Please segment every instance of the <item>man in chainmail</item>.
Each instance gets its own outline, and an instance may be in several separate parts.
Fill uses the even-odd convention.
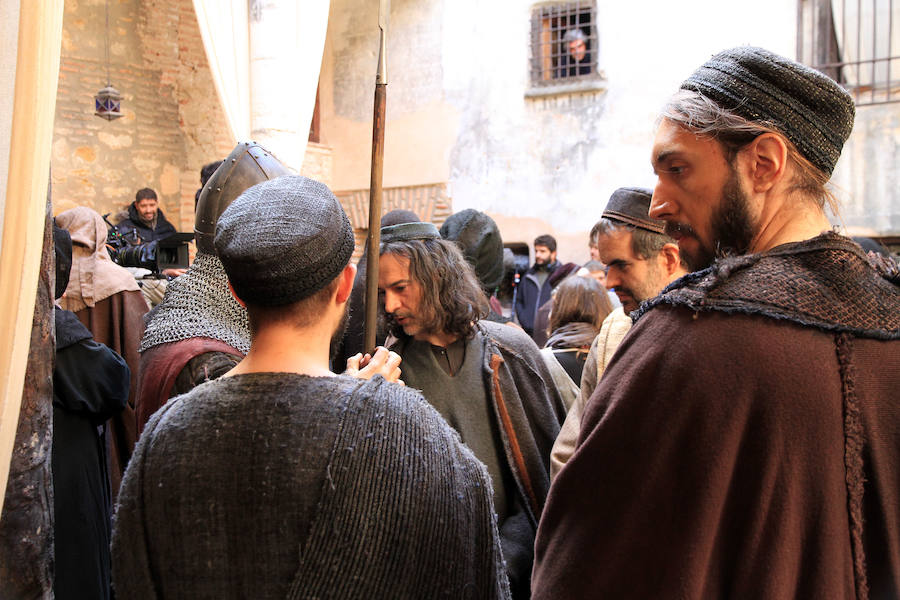
[[[147,424],[125,476],[112,539],[113,583],[117,597],[252,598],[508,598],[509,594],[487,470],[420,393],[393,382],[400,376],[396,360],[369,381],[331,373],[328,364],[330,342],[339,333],[354,280],[352,225],[327,186],[301,176],[284,176],[250,187],[225,210],[218,222],[214,245],[235,294],[246,307],[252,338],[247,356],[225,376],[202,385],[163,406]],[[266,230],[273,221],[283,228],[277,237]]]
[[[688,78],[663,110],[651,155],[657,181],[648,216],[665,220],[692,272],[643,305],[585,409],[575,453],[554,481],[536,540],[535,598],[900,598],[900,277],[865,254],[853,240],[833,232],[823,206],[831,196],[825,187],[854,123],[852,96],[825,75],[760,48],[740,47],[718,53]]]
[[[202,382],[217,378],[234,367],[249,350],[250,334],[246,311],[229,292],[224,268],[216,254],[213,241],[216,221],[230,202],[251,185],[289,172],[278,160],[257,144],[241,142],[209,179],[201,192],[196,213],[195,232],[197,247],[196,258],[185,274],[170,282],[163,301],[148,314],[145,332],[140,344],[141,360],[140,379],[135,411],[139,435],[151,415],[170,398],[189,391]]]

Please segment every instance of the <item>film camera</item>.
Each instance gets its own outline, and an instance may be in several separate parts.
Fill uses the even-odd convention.
[[[189,257],[188,242],[194,238],[193,233],[176,233],[164,239],[141,243],[136,231],[121,233],[107,218],[109,213],[102,216],[108,227],[108,232],[106,246],[112,260],[121,266],[146,269],[159,276],[164,269],[187,269],[189,265]]]

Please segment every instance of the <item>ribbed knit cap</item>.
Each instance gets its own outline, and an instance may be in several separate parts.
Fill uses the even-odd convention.
[[[789,139],[807,159],[830,176],[840,155],[841,150],[852,129],[855,113],[855,105],[850,95],[834,81],[820,72],[761,48],[747,46],[733,48],[716,54],[680,85],[681,89],[695,91],[712,100],[724,108],[751,121],[768,121]]]
[[[335,279],[349,262],[354,248],[354,236],[350,222],[336,197],[324,184],[302,176],[283,176],[254,185],[243,192],[222,214],[216,226],[215,249],[238,296],[245,302],[263,306],[279,306],[294,303],[310,296]]]
[[[498,227],[493,219],[484,213],[473,209],[466,209],[450,216],[441,226],[440,233],[444,239],[454,241],[459,245],[467,261],[472,265],[479,280],[485,289],[492,290],[501,283],[504,275],[503,256],[503,243]]]

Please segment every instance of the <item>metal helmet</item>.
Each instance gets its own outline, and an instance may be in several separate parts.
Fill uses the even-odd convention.
[[[247,189],[258,183],[284,175],[292,174],[291,170],[264,148],[255,142],[239,142],[222,164],[208,180],[199,197],[196,211],[194,232],[198,251],[215,255],[214,239],[217,220],[231,202]]]

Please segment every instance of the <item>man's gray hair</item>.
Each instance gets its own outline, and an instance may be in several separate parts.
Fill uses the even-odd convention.
[[[666,244],[676,244],[675,240],[666,234],[653,232],[619,221],[604,217],[595,225],[598,235],[610,235],[622,232],[628,232],[632,233],[631,246],[634,254],[644,259],[655,258]]]
[[[573,41],[577,40],[586,41],[587,37],[585,33],[579,28],[574,28],[567,31],[562,39],[567,43]]]

